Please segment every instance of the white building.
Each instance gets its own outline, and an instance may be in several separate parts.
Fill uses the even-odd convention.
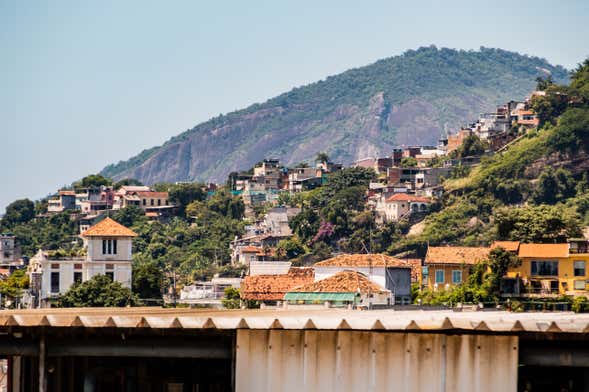
[[[87,252],[86,256],[61,258],[51,258],[47,252],[39,251],[31,260],[29,271],[32,288],[41,305],[46,305],[48,300],[55,298],[64,293],[77,281],[84,282],[99,274],[110,276],[113,281],[119,282],[125,287],[131,288],[132,276],[132,238],[138,235],[132,231],[108,217],[87,230],[82,234]]]
[[[16,266],[21,264],[19,257],[19,251],[16,245],[16,239],[14,235],[8,234],[0,234],[0,267],[11,267]]]

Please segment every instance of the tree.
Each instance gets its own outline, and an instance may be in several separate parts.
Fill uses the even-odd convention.
[[[138,260],[133,263],[133,292],[138,295],[142,299],[161,299],[164,282],[164,276],[161,268],[154,261],[148,261]]]
[[[562,116],[553,132],[547,140],[547,144],[553,152],[561,152],[575,154],[582,150],[589,153],[589,109],[579,108],[574,108],[566,111]]]
[[[27,199],[21,199],[13,202],[9,204],[6,208],[6,212],[2,220],[2,225],[7,228],[10,228],[15,225],[30,222],[35,216],[35,205],[31,200]]]
[[[572,211],[561,206],[539,205],[541,206],[527,206],[518,208],[508,207],[498,209],[495,214],[495,225],[498,237],[503,240],[515,240],[525,242],[554,242],[561,241],[566,242],[567,238],[577,237],[581,235],[580,223],[576,211]]]
[[[123,287],[120,282],[114,282],[108,276],[102,275],[96,275],[91,279],[82,283],[75,283],[66,293],[59,297],[58,304],[59,307],[120,307],[137,305],[139,301],[129,288]]]
[[[92,174],[82,178],[79,182],[75,184],[75,187],[89,188],[103,186],[108,186],[112,185],[112,180],[103,176],[99,174]]]
[[[403,167],[416,167],[418,164],[418,162],[416,158],[412,157],[405,157],[401,159],[400,166]]]
[[[574,196],[576,192],[576,183],[570,172],[566,169],[560,168],[555,171],[549,166],[540,174],[533,196],[534,201],[538,204],[554,204],[557,202],[562,201]]]
[[[222,299],[222,303],[225,308],[230,309],[239,309],[240,307],[240,292],[238,289],[231,287],[226,287],[224,291],[224,298]]]
[[[499,294],[500,283],[502,278],[506,275],[509,268],[515,268],[521,265],[521,259],[515,255],[501,247],[493,248],[489,255],[488,265],[491,272],[488,277],[490,291],[494,294]]]
[[[138,224],[142,224],[148,222],[144,212],[139,206],[131,205],[118,210],[113,213],[112,218],[116,221],[122,225],[127,227],[131,227]]]
[[[548,87],[554,84],[554,82],[551,75],[549,75],[545,78],[539,77],[535,78],[537,83],[536,90],[542,91],[545,91]]]
[[[132,178],[129,178],[121,180],[114,184],[114,189],[117,190],[121,188],[123,186],[140,186],[145,185],[140,181]]]
[[[204,201],[207,197],[207,193],[201,183],[190,183],[188,184],[179,184],[171,185],[168,190],[169,194],[169,201],[173,204],[177,206],[179,215],[183,217],[185,216],[185,209],[192,201]]]
[[[287,259],[292,259],[304,254],[307,251],[303,245],[297,237],[292,237],[292,238],[280,241],[277,246],[277,252],[281,257],[285,257]]]
[[[3,297],[12,297],[12,298],[20,296],[22,290],[29,287],[29,279],[27,274],[25,270],[16,270],[6,279],[0,282],[0,292]]]
[[[464,140],[461,146],[457,149],[458,156],[462,158],[482,155],[486,151],[487,147],[486,143],[485,143],[476,135],[468,135]]]
[[[318,152],[315,159],[316,162],[325,164],[329,162],[330,161],[330,157],[329,156],[326,152]]]

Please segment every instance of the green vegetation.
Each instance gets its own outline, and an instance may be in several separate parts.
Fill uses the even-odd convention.
[[[498,302],[500,294],[500,281],[510,267],[516,267],[521,264],[521,260],[516,256],[502,248],[495,248],[490,252],[489,259],[470,267],[470,273],[467,282],[462,285],[454,287],[448,290],[443,290],[435,291],[425,290],[420,293],[416,294],[416,298],[424,305],[454,305],[462,303]]]
[[[77,282],[64,294],[60,296],[57,305],[60,307],[120,307],[137,305],[139,302],[137,297],[132,293],[130,289],[124,287],[118,282],[114,282],[108,277],[104,275],[98,275],[83,283]]]
[[[544,82],[538,84],[546,89],[546,95],[533,98],[542,102],[545,117],[543,127],[530,131],[502,152],[482,159],[480,164],[467,171],[458,166],[444,183],[447,193],[442,202],[440,211],[428,216],[421,234],[404,238],[393,245],[389,250],[393,254],[411,252],[423,257],[426,245],[459,244],[470,246],[486,245],[497,239],[520,240],[526,242],[554,242],[581,235],[581,226],[589,224],[588,176],[584,164],[589,161],[589,97],[587,93],[589,61],[585,61],[571,76],[571,86],[565,86]],[[474,150],[481,151],[476,140],[472,140],[467,146],[462,145],[460,155],[466,156]]]

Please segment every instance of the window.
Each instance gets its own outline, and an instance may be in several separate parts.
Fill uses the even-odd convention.
[[[436,270],[435,273],[435,283],[445,283],[445,281],[444,270]]]
[[[103,240],[102,249],[103,254],[117,254],[117,240]]]
[[[586,273],[585,272],[585,261],[574,261],[574,276],[577,277],[579,276],[584,277]]]
[[[531,276],[558,276],[558,261],[531,261]]]
[[[586,281],[584,280],[575,280],[574,283],[574,289],[577,290],[585,290],[586,288]]]
[[[157,205],[160,206],[161,206],[161,199],[158,199]]]
[[[146,199],[142,199],[142,202],[143,206],[146,206]]]
[[[82,281],[82,272],[76,271],[75,270],[73,277],[74,275],[73,279],[74,283],[81,283]]]
[[[112,280],[110,281],[114,281],[114,272],[112,271],[108,271],[104,274]]]
[[[50,282],[51,288],[51,293],[59,293],[60,279],[60,273],[58,272],[51,272]]]
[[[452,273],[452,283],[454,284],[458,284],[462,283],[462,271],[460,270],[453,270]]]
[[[74,264],[74,269],[75,269],[77,270],[82,269],[82,264]]]
[[[151,206],[154,206],[154,199],[150,199],[150,202]]]
[[[54,264],[51,264],[51,269],[58,269],[60,268],[60,264],[56,263],[52,263]]]

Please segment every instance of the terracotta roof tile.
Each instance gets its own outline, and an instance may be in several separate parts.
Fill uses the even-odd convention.
[[[131,230],[115,221],[109,217],[108,217],[103,220],[90,228],[81,235],[84,237],[100,237],[104,236],[113,237],[135,237],[138,235]]]
[[[445,247],[429,247],[427,253],[425,261],[426,264],[476,264],[476,263],[487,259],[491,248],[483,247],[463,247],[447,246]]]
[[[518,241],[495,241],[491,246],[492,249],[499,247],[503,248],[508,251],[517,252],[521,243]]]
[[[411,195],[404,193],[396,193],[386,199],[387,204],[388,203],[397,201],[402,202],[414,202],[427,203],[431,203],[432,201],[430,198],[412,195]]]
[[[296,287],[290,290],[290,292],[318,292],[341,293],[358,292],[363,293],[385,293],[389,291],[368,279],[364,274],[354,271],[346,271],[348,270],[339,272],[334,275],[324,279]]]
[[[145,191],[144,191],[137,191],[135,192],[131,192],[138,195],[142,197],[159,198],[168,198],[169,194],[168,192]]]
[[[241,253],[259,253],[263,251],[263,249],[259,247],[251,246],[246,246],[242,248],[241,249]]]
[[[294,267],[289,270],[288,274],[280,275],[258,275],[245,277],[241,284],[241,298],[248,300],[261,300],[276,301],[283,300],[285,294],[290,290],[295,287],[307,284],[313,282],[314,278],[314,272],[313,268],[298,268]]]
[[[534,257],[557,258],[563,258],[568,257],[569,253],[569,246],[567,243],[555,244],[520,244],[518,256],[521,257]]]
[[[374,267],[410,267],[403,260],[383,254],[344,254],[328,259],[324,260],[315,264],[316,267],[327,267],[331,266],[346,267],[368,267],[372,265]]]

